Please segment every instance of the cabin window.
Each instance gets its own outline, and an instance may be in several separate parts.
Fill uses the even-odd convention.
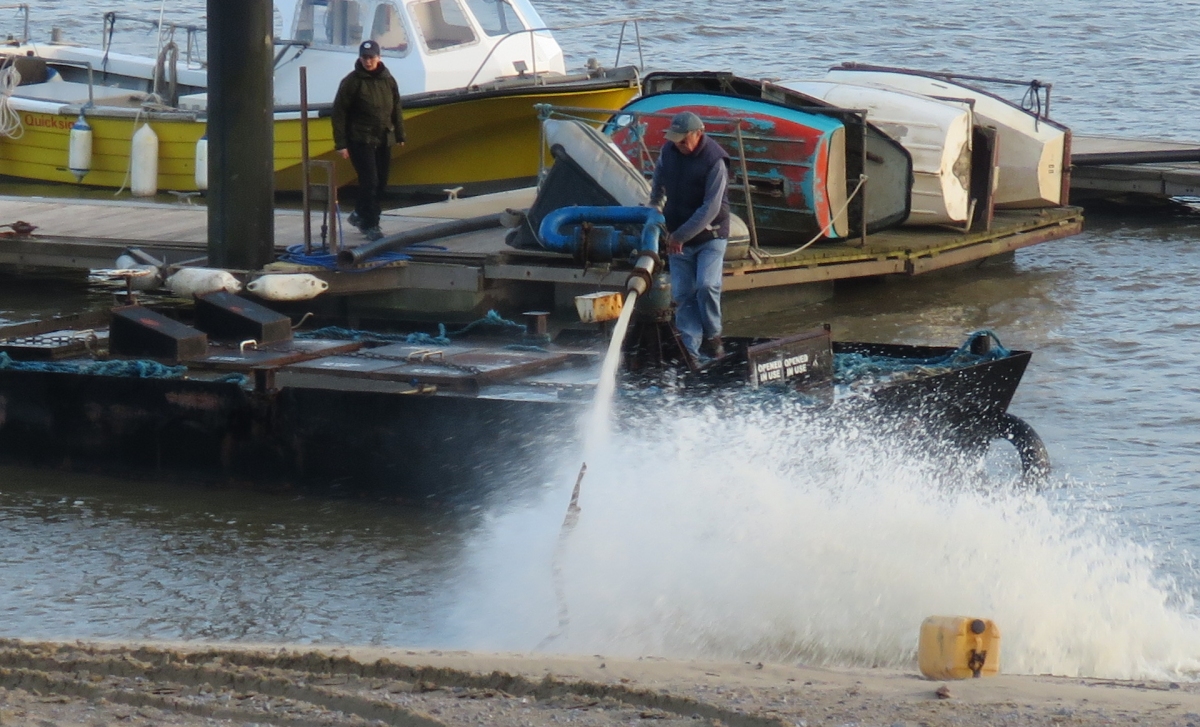
[[[319,45],[345,47],[357,47],[363,38],[363,27],[359,0],[304,0],[297,18],[294,39]]]
[[[455,0],[426,0],[412,3],[410,8],[427,46],[431,51],[474,42],[476,38],[463,10]]]
[[[408,49],[408,36],[397,8],[392,3],[381,3],[376,7],[371,32],[371,38],[377,42],[383,51],[390,51],[398,53],[406,53]]]
[[[525,26],[520,17],[510,3],[506,0],[466,0],[468,6],[487,35],[492,36],[500,36],[524,30]]]

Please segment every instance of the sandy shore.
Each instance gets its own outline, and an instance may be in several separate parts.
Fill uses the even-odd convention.
[[[302,727],[325,725],[512,725],[728,725],[732,727],[843,725],[919,727],[1005,725],[1200,725],[1200,685],[1020,676],[943,683],[925,680],[914,673],[875,669],[824,669],[756,663],[683,662],[652,658],[561,657],[363,648],[317,649],[217,645],[53,643],[0,640],[0,725],[34,725],[38,727],[98,727],[105,725],[274,725]]]

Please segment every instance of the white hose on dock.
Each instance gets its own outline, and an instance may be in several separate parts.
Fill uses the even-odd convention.
[[[17,140],[23,136],[24,130],[19,114],[11,108],[11,98],[15,89],[20,85],[21,75],[15,66],[10,64],[0,70],[0,137],[6,137]]]

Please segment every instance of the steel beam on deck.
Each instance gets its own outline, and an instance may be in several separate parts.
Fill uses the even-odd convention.
[[[246,270],[258,269],[272,261],[274,253],[273,34],[273,4],[271,0],[207,0],[208,40],[208,138],[209,162],[208,219],[208,264],[219,267]]]

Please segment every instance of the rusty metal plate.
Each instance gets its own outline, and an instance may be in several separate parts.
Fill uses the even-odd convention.
[[[61,330],[43,334],[9,338],[0,340],[0,352],[6,353],[15,360],[57,360],[86,354],[107,346],[108,331],[91,331]]]
[[[477,369],[482,380],[491,382],[503,380],[510,380],[559,367],[567,363],[570,357],[565,353],[530,351],[492,350],[476,349],[478,350],[447,356],[448,361],[455,365]]]
[[[184,362],[190,367],[235,371],[243,371],[255,368],[277,368],[300,362],[352,352],[362,347],[362,342],[306,339],[288,341],[270,344],[256,348],[247,347],[211,345],[209,355]]]

